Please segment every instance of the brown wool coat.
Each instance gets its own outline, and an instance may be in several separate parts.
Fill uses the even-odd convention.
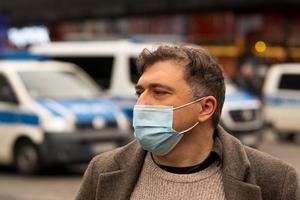
[[[219,137],[222,143],[222,175],[226,199],[233,200],[300,200],[300,194],[297,174],[294,168],[283,162],[266,154],[242,145],[239,141],[227,133],[219,126],[218,131]],[[133,142],[121,148],[101,154],[93,159],[85,173],[81,187],[77,195],[76,200],[124,200],[129,199],[138,179],[146,153],[134,140]]]

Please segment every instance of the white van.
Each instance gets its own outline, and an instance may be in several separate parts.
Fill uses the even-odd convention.
[[[91,76],[113,101],[119,105],[130,119],[133,117],[133,111],[132,109],[136,101],[134,85],[138,79],[138,74],[135,63],[138,54],[145,48],[152,49],[156,46],[152,43],[136,43],[125,40],[117,40],[115,41],[78,42],[56,42],[40,45],[35,45],[30,48],[30,52],[36,55],[49,57],[51,59],[69,62],[77,64],[79,66]]]
[[[139,43],[126,40],[114,41],[79,42],[55,42],[31,47],[30,52],[37,55],[47,56],[54,59],[76,63],[84,70],[91,75],[104,90],[111,99],[119,105],[130,120],[132,119],[133,109],[136,100],[134,86],[138,79],[138,74],[135,63],[138,55],[145,48],[152,50],[158,47],[158,43]],[[261,114],[261,104],[259,100],[246,92],[240,90],[227,80],[229,89],[226,95],[229,99],[225,101],[222,119],[222,123],[225,128],[239,138],[246,144],[252,146],[257,146],[261,141],[261,129],[263,125]]]
[[[29,174],[38,172],[41,167],[57,164],[65,164],[83,162],[87,162],[94,156],[99,153],[127,143],[130,139],[130,128],[128,120],[119,107],[103,96],[103,94],[96,83],[84,72],[73,64],[53,61],[0,61],[0,164],[15,165],[16,169],[21,173]]]
[[[265,100],[265,108],[264,110],[266,121],[274,130],[278,135],[280,139],[289,140],[291,141],[295,139],[296,134],[300,134],[300,68],[300,63],[278,64],[272,66],[268,72],[265,81],[263,89]]]

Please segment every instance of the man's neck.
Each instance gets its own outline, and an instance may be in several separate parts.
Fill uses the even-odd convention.
[[[156,163],[162,165],[176,167],[183,167],[192,166],[200,163],[206,159],[209,155],[212,149],[213,145],[213,132],[214,132],[213,128],[203,127],[198,126],[189,132],[185,133],[184,137],[180,141],[173,150],[166,155],[160,156],[153,154],[153,158]]]

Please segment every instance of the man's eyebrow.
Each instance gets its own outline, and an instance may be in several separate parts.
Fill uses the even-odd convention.
[[[140,90],[144,88],[140,85],[135,85],[135,90]]]
[[[157,83],[153,83],[148,86],[151,88],[162,88],[172,91],[174,91],[174,88],[170,87],[171,86],[164,85]]]
[[[157,83],[152,83],[147,87],[152,88],[162,88],[172,91],[174,91],[174,88],[170,87],[166,85],[164,85]],[[135,88],[137,90],[141,90],[145,88],[141,85],[136,85]]]

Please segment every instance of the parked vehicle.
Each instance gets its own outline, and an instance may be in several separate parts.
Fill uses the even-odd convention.
[[[87,162],[94,156],[99,153],[127,143],[131,137],[130,134],[130,127],[127,119],[121,110],[115,104],[105,97],[94,81],[84,72],[73,64],[53,61],[0,61],[0,132],[1,136],[0,143],[0,164],[13,164],[20,173],[30,174],[38,172],[42,167],[57,164],[67,164],[72,163]]]
[[[300,63],[287,63],[285,64],[278,64],[271,66],[271,67],[267,74],[264,85],[263,90],[265,102],[265,107],[264,111],[267,124],[277,133],[280,139],[286,140],[293,141],[298,134],[300,134],[300,122],[299,124],[300,116]]]
[[[53,59],[71,62],[78,64],[84,70],[91,75],[104,90],[112,100],[120,106],[130,121],[132,119],[133,107],[136,101],[134,86],[138,79],[138,74],[135,63],[138,54],[145,48],[152,50],[157,47],[157,43],[138,43],[125,40],[119,41],[84,42],[56,42],[42,45],[34,46],[29,50],[33,53],[39,55],[52,57]],[[244,91],[237,88],[227,81],[227,84],[229,88],[226,96],[226,100],[222,117],[222,123],[225,128],[239,138],[246,144],[252,146],[257,146],[261,140],[261,131],[263,124],[261,114],[261,105],[258,99]]]
[[[153,49],[154,47],[152,43],[136,43],[125,40],[115,41],[81,42],[55,42],[42,45],[35,45],[30,48],[30,52],[36,55],[43,56],[47,56],[52,59],[74,63],[79,66],[91,76],[113,101],[120,106],[129,119],[132,119],[133,111],[132,109],[136,101],[134,85],[138,79],[138,74],[135,63],[137,55],[145,48]]]
[[[239,88],[232,82],[228,79],[226,79],[226,91],[225,100],[221,117],[221,124],[225,130],[232,134],[236,137],[240,139],[243,143],[249,146],[256,147],[262,142],[263,138],[262,130],[264,126],[264,121],[262,113],[262,104],[260,100],[255,96],[248,92]]]

